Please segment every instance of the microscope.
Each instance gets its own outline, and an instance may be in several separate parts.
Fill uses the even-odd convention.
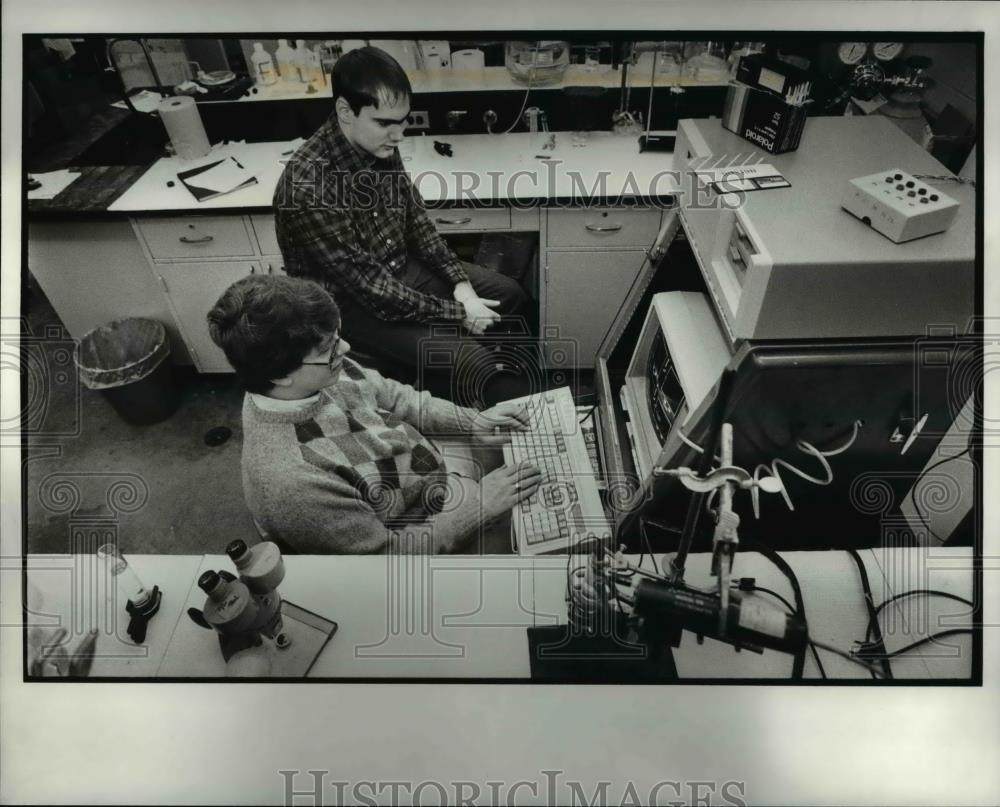
[[[285,570],[280,551],[274,543],[265,541],[250,547],[240,538],[226,546],[226,552],[236,565],[238,577],[227,571],[208,570],[199,577],[198,586],[208,595],[202,611],[192,608],[187,611],[192,620],[203,628],[215,630],[219,636],[220,647],[226,664],[226,675],[232,677],[260,677],[270,674],[272,647],[280,651],[290,647],[291,638],[285,631],[281,608],[282,600],[277,588],[284,578]]]

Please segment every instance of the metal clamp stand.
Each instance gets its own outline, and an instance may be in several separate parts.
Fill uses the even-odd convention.
[[[709,475],[724,418],[724,414],[735,372],[728,368],[721,376],[712,418],[712,425],[705,443],[698,470],[698,476],[704,478]],[[677,553],[671,559],[669,565],[671,582],[678,583],[683,581],[686,558],[690,550],[702,508],[705,492],[696,492],[689,503],[682,534]],[[659,471],[654,470],[654,474],[672,473],[669,471]]]

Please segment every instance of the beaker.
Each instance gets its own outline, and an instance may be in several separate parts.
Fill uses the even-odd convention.
[[[685,65],[687,76],[693,80],[702,82],[719,81],[727,78],[729,69],[723,44],[720,40],[720,42],[697,42],[689,43],[687,50],[687,59]]]
[[[99,547],[96,551],[97,558],[103,562],[106,571],[115,581],[120,595],[137,606],[143,606],[151,597],[140,579],[121,553],[117,545],[113,543],[108,543]]]

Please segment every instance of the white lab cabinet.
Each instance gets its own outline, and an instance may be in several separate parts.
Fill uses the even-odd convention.
[[[544,341],[547,364],[551,367],[593,367],[597,350],[645,259],[645,253],[641,249],[611,252],[549,252],[545,275],[546,288],[545,319],[551,331]]]
[[[68,220],[34,220],[29,223],[27,257],[29,270],[59,316],[72,338],[79,339],[93,328],[124,317],[154,318],[164,324],[170,336],[174,361],[182,364],[190,362],[169,306],[128,221],[120,219],[66,221]]]
[[[201,372],[233,372],[223,353],[211,340],[208,329],[207,314],[224,291],[234,282],[245,276],[264,271],[260,261],[241,260],[243,261],[181,262],[155,264],[154,270],[169,300],[171,308],[196,365]]]

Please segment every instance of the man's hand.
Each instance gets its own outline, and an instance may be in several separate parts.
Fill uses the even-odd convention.
[[[482,499],[483,515],[487,521],[497,517],[508,511],[517,503],[533,495],[541,484],[542,474],[538,468],[528,463],[523,463],[513,466],[504,466],[489,473],[481,480],[480,485]]]
[[[64,645],[69,632],[64,627],[56,630],[54,634],[39,630],[29,631],[28,674],[35,677],[85,677],[89,674],[94,657],[98,632],[96,628],[89,631],[83,638],[71,654]]]
[[[500,314],[492,309],[499,305],[501,301],[477,297],[470,300],[462,301],[466,311],[466,317],[463,321],[463,325],[472,335],[482,335],[486,330],[500,320]]]
[[[478,297],[470,282],[462,282],[455,286],[454,299],[463,304],[466,314],[463,325],[472,335],[482,335],[486,330],[500,319],[500,314],[493,309],[500,304],[499,300]]]
[[[470,432],[474,439],[481,444],[498,446],[510,441],[510,432],[527,430],[530,426],[530,418],[526,404],[520,403],[504,402],[486,410],[481,411],[475,415]]]

